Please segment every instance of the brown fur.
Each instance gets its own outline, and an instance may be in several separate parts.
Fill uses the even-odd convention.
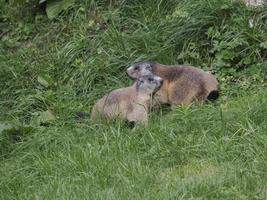
[[[157,64],[153,65],[152,69],[152,73],[164,79],[164,83],[160,90],[156,93],[156,97],[160,99],[158,100],[163,103],[168,103],[173,105],[182,104],[189,104],[192,102],[201,102],[206,100],[210,92],[214,90],[218,90],[218,83],[215,77],[211,74],[204,71],[200,69],[195,68],[191,66],[173,66],[169,67],[157,63]]]
[[[218,91],[218,82],[214,76],[210,73],[194,67],[181,65],[171,66],[163,65],[158,63],[152,62],[140,62],[142,63],[137,63],[127,69],[127,71],[130,77],[136,78],[144,73],[148,74],[150,73],[160,77],[165,81],[159,91],[155,94],[154,99],[154,104],[155,106],[163,103],[167,103],[172,105],[185,104],[189,104],[193,102],[202,102],[206,100],[211,92]],[[137,66],[140,66],[135,70],[133,69]],[[145,67],[147,69],[142,71]],[[146,66],[152,67],[150,68]]]
[[[147,91],[139,89],[140,85],[145,83],[136,80],[135,84],[129,87],[123,88],[118,89],[111,92],[100,99],[97,102],[94,106],[91,113],[91,120],[95,120],[103,118],[109,119],[110,118],[116,118],[139,124],[147,125],[148,121],[148,113],[151,102],[152,94],[153,96],[153,91]],[[163,80],[158,77],[161,81]],[[159,85],[160,87],[160,82]]]

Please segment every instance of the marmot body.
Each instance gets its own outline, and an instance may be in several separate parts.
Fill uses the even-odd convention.
[[[94,106],[91,115],[91,119],[95,120],[98,118],[107,118],[105,119],[114,118],[118,118],[133,123],[146,125],[148,121],[148,111],[151,103],[151,99],[154,93],[159,89],[163,82],[161,78],[154,75],[143,76],[138,78],[132,86],[124,88],[117,89],[111,92],[100,99],[97,102]]]
[[[213,100],[217,99],[219,95],[218,88],[218,82],[212,74],[201,69],[196,68],[191,66],[186,66],[182,65],[172,66],[163,65],[158,63],[146,61],[147,62],[143,62],[137,63],[128,68],[127,71],[128,75],[134,79],[139,77],[145,75],[153,74],[160,77],[164,80],[162,87],[158,90],[154,97],[154,103],[157,104],[167,103],[172,105],[185,104],[189,104],[192,102],[202,102],[206,100]]]

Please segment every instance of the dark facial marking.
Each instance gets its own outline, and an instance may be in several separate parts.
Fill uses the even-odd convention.
[[[137,71],[135,70],[139,70],[139,66],[134,66],[134,70]]]
[[[154,78],[150,77],[148,79],[149,83],[150,82],[154,81]]]
[[[151,65],[150,67],[150,65],[145,67],[147,68],[145,69],[150,70]]]

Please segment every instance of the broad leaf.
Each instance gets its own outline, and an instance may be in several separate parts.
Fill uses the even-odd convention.
[[[39,123],[46,123],[51,122],[56,120],[56,118],[54,114],[51,110],[46,110],[48,111],[41,112],[39,117],[38,118]]]
[[[46,75],[40,76],[40,74],[37,78],[37,81],[43,86],[47,88],[48,87],[52,85],[53,84],[53,80],[50,76]]]
[[[46,8],[46,12],[49,19],[52,19],[56,17],[61,11],[65,10],[70,7],[70,6],[74,4],[74,0],[49,0],[51,1],[47,1]]]
[[[0,121],[0,134],[3,130],[10,129],[12,126],[10,124],[4,121]]]

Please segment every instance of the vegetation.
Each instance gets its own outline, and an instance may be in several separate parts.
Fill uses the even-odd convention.
[[[111,1],[103,0],[72,1],[68,6],[62,5],[60,12],[48,17],[46,8],[33,1],[22,1],[21,5],[10,1],[0,0],[1,41],[0,48],[0,199],[248,199],[267,199],[267,94],[266,90],[267,58],[267,7],[250,8],[238,1],[226,0],[160,0],[133,1],[115,0]],[[217,102],[202,105],[180,106],[173,110],[167,107],[151,114],[149,127],[132,130],[120,121],[110,123],[94,124],[87,119],[80,121],[74,118],[77,111],[89,112],[95,100],[110,90],[128,85],[133,82],[125,75],[125,70],[130,64],[142,60],[153,60],[166,64],[188,63],[214,72],[220,81],[221,95]],[[253,17],[254,27],[249,27],[249,21]]]

